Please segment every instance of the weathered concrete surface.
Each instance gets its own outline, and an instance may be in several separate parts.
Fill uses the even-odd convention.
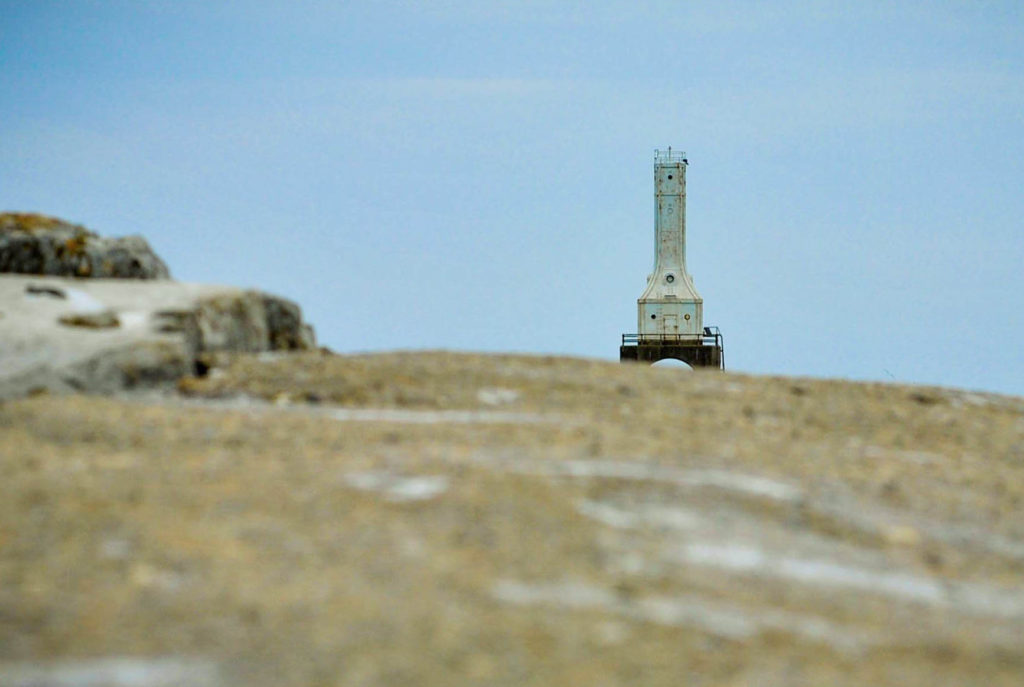
[[[0,685],[96,684],[129,674],[138,686],[193,681],[203,685],[929,685],[1021,685],[1024,677],[1024,399],[963,391],[671,370],[557,358],[411,353],[352,357],[306,354],[242,356],[182,385],[189,398],[138,399],[37,396],[0,405]]]
[[[147,241],[141,236],[114,238],[102,237],[80,225],[76,225],[57,218],[31,213],[0,213],[0,272],[75,277],[142,279],[166,279],[170,276],[167,266],[152,250]]]
[[[311,328],[302,321],[300,309],[294,303],[268,294],[229,287],[180,283],[167,280],[136,281],[0,275],[0,398],[9,398],[45,390],[103,392],[171,385],[197,368],[203,355],[223,351],[260,351],[306,349],[316,345]]]
[[[706,344],[702,341],[691,343],[687,343],[679,341],[667,342],[644,341],[639,343],[620,345],[620,362],[631,362],[652,363],[668,359],[672,359],[681,361],[692,367],[723,368],[723,350],[720,344]]]

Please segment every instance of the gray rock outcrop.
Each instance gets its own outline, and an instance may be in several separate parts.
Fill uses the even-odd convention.
[[[257,291],[168,281],[134,282],[129,286],[120,280],[75,280],[65,277],[37,277],[0,273],[0,398],[20,396],[39,391],[79,391],[105,393],[123,390],[172,386],[180,378],[206,370],[208,356],[223,352],[253,352],[314,349],[316,341],[311,327],[303,322],[300,307],[287,299]]]
[[[300,307],[288,300],[258,291],[160,280],[127,284],[122,280],[77,279],[0,274],[0,398],[11,398],[41,391],[82,391],[99,393],[172,386],[178,379],[204,370],[210,355],[226,352],[265,352],[313,349],[317,345],[312,328],[302,320]]]
[[[219,353],[303,350],[316,347],[313,329],[303,321],[300,307],[289,300],[255,290],[174,282],[165,264],[142,237],[103,238],[79,225],[39,214],[5,213],[0,214],[0,274],[0,294],[0,399],[47,391],[80,391],[98,393],[171,386],[187,375],[205,373],[211,356]]]
[[[75,277],[134,279],[168,279],[170,275],[167,266],[153,251],[145,239],[140,236],[113,238],[102,237],[80,225],[75,225],[54,217],[27,213],[1,213],[0,218],[0,272]]]

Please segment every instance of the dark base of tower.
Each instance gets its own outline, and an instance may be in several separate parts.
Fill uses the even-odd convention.
[[[705,328],[705,336],[697,338],[639,336],[634,334],[624,334],[620,348],[620,362],[643,362],[652,364],[661,360],[672,359],[682,361],[693,367],[707,367],[725,369],[723,339],[717,327]]]

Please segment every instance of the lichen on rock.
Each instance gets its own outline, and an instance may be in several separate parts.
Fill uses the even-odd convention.
[[[66,326],[87,328],[88,329],[105,329],[119,327],[120,322],[116,314],[108,310],[96,312],[70,313],[59,318],[59,323]]]
[[[117,238],[105,238],[85,228],[54,217],[30,213],[0,213],[0,272],[87,278],[163,279],[170,278],[169,269],[140,235]]]

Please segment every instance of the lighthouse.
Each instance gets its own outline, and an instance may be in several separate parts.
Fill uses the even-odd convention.
[[[697,291],[686,264],[686,174],[688,162],[685,152],[673,151],[670,146],[667,151],[656,150],[654,157],[654,265],[643,292],[637,301],[637,334],[623,334],[619,360],[635,360],[653,362],[667,358],[679,359],[693,366],[725,367],[721,334],[716,327],[705,327],[703,323],[703,300]]]
[[[647,286],[638,300],[638,331],[641,336],[695,339],[703,333],[702,317],[703,303],[686,268],[686,171],[688,163],[685,153],[672,151],[670,147],[667,152],[655,151],[654,178],[654,214],[655,220],[654,267],[647,279]]]

